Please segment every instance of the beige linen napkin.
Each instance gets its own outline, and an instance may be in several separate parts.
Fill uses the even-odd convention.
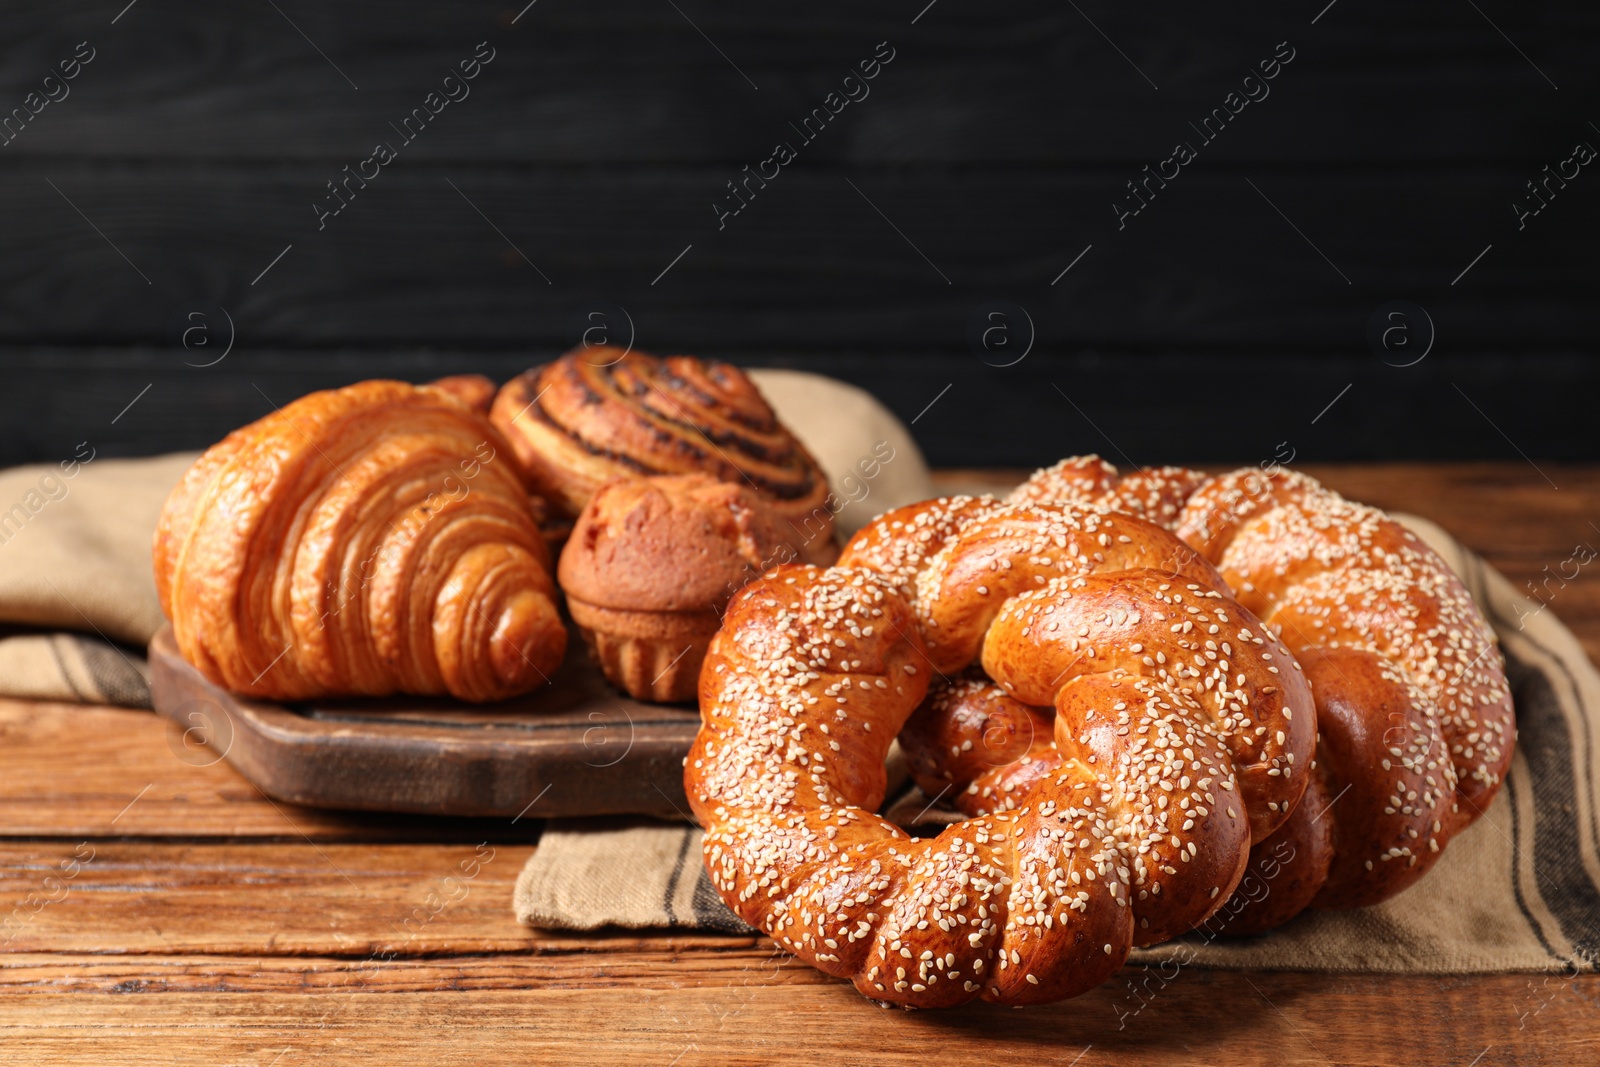
[[[1266,936],[1232,940],[1201,931],[1133,954],[1132,964],[1144,967],[1144,998],[1184,964],[1262,969],[1439,973],[1594,970],[1600,959],[1600,833],[1595,786],[1600,780],[1600,677],[1571,633],[1549,611],[1519,595],[1506,580],[1435,525],[1415,517],[1397,516],[1439,552],[1463,578],[1501,639],[1516,702],[1519,732],[1518,753],[1505,787],[1486,815],[1452,841],[1433,871],[1414,888],[1377,907],[1345,912],[1310,912]],[[674,927],[749,932],[716,895],[701,863],[701,831],[684,823],[551,820],[515,888],[515,912],[527,924],[552,929],[591,929],[603,926]],[[913,787],[885,805],[889,819],[931,833],[960,815],[934,807]],[[1134,994],[1127,1009],[1134,1014],[1145,1000]]]
[[[142,648],[163,622],[151,569],[151,538],[165,497],[196,457],[189,453],[137,460],[96,458],[90,450],[65,461],[0,470],[0,622],[13,631],[0,639],[0,695],[149,707],[149,694]],[[66,632],[16,633],[17,627]]]
[[[779,417],[806,446],[827,473],[835,495],[836,525],[842,535],[851,534],[883,511],[929,498],[932,494],[927,466],[907,427],[869,393],[854,386],[820,375],[784,369],[754,369],[749,372]]]

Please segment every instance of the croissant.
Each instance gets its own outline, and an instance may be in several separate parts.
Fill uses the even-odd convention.
[[[1253,933],[1279,925],[1308,907],[1345,908],[1377,904],[1417,882],[1436,862],[1449,840],[1488,807],[1511,762],[1515,731],[1509,688],[1492,632],[1453,572],[1414,535],[1375,509],[1347,501],[1304,474],[1246,469],[1214,478],[1173,467],[1122,476],[1097,457],[1079,457],[1035,473],[1009,499],[1068,502],[1140,512],[1169,527],[1216,565],[1242,604],[1259,615],[1302,662],[1316,698],[1319,744],[1304,798],[1282,829],[1256,846],[1251,867],[1266,891],[1233,901],[1211,927],[1225,933]],[[1061,757],[1039,742],[1020,747],[1012,734],[1048,713],[1018,706],[980,678],[938,688],[909,724],[901,742],[924,789],[955,790],[962,810],[975,813],[1015,807]]]
[[[283,700],[395,693],[447,694],[475,703],[508,698],[541,685],[561,662],[567,637],[557,611],[548,555],[506,442],[485,418],[444,391],[385,380],[305,396],[224,439],[201,456],[169,497],[157,526],[153,551],[156,586],[182,655],[210,679],[244,695]]]
[[[489,413],[498,388],[494,381],[483,375],[469,373],[443,377],[427,383],[429,388],[446,393],[466,406],[485,415]]]
[[[1246,868],[1252,843],[1276,832],[1300,800],[1315,739],[1310,691],[1290,652],[1228,594],[1216,569],[1173,535],[1140,518],[1088,509],[957,497],[889,511],[856,535],[835,568],[780,567],[734,597],[700,675],[703,724],[686,761],[685,791],[706,832],[704,860],[719,895],[744,919],[823,972],[850,979],[869,998],[910,1007],[949,1006],[978,997],[1006,1004],[1040,1003],[1082,993],[1120,968],[1131,946],[1164,940],[1203,921],[1226,901]],[[914,839],[874,813],[885,792],[884,754],[934,678],[976,662],[1010,697],[1029,706],[1053,706],[1058,765],[1034,784],[1025,807],[974,817],[930,839]]]
[[[751,379],[733,365],[683,356],[663,358],[607,347],[577,350],[508,382],[495,399],[491,418],[511,442],[536,491],[575,517],[601,485],[621,476],[704,473],[762,494],[799,539],[831,540],[834,509],[825,506],[831,490],[819,464],[779,421]]]

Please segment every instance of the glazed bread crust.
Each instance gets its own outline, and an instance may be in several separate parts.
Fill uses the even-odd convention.
[[[1300,473],[1244,469],[1213,478],[1176,467],[1121,476],[1099,457],[1075,457],[1038,472],[1010,495],[1012,500],[1129,508],[1168,525],[1218,569],[1231,591],[1299,656],[1316,699],[1319,745],[1305,798],[1274,836],[1257,844],[1251,864],[1266,892],[1234,904],[1215,925],[1231,933],[1253,933],[1279,925],[1308,907],[1345,908],[1378,904],[1423,878],[1450,839],[1486,809],[1503,780],[1513,754],[1515,730],[1509,688],[1494,635],[1453,572],[1412,533],[1375,509],[1346,500]],[[950,752],[947,737],[958,747],[995,733],[990,716],[1003,727],[1019,713],[996,702],[983,679],[936,687],[904,744],[925,789],[955,789],[962,810],[977,814],[1025,803],[1031,784],[1060,756],[1038,746],[1023,754],[1001,746],[978,759]]]
[[[890,512],[858,534],[836,568],[780,567],[735,596],[700,675],[703,725],[686,763],[685,790],[706,831],[705,860],[717,890],[738,914],[826,973],[848,978],[872,999],[909,1006],[946,1006],[979,997],[1007,1004],[1039,1003],[1082,993],[1115,972],[1133,944],[1162,940],[1202,922],[1224,903],[1246,868],[1252,839],[1273,833],[1299,801],[1314,740],[1310,694],[1289,652],[1225,594],[1213,569],[1173,536],[1143,520],[1081,508],[957,498]],[[884,755],[940,668],[960,669],[967,655],[1020,702],[1053,706],[1059,763],[1034,785],[1024,806],[967,820],[932,839],[915,840],[874,814],[885,789]],[[1178,561],[1170,570],[1147,567],[1152,560]]]
[[[1320,733],[1318,764],[1328,796],[1332,836],[1328,878],[1309,901],[1317,907],[1358,907],[1384,900],[1412,885],[1430,869],[1450,839],[1485,810],[1502,784],[1514,753],[1515,723],[1510,691],[1495,636],[1459,579],[1416,535],[1374,508],[1348,501],[1299,472],[1245,470],[1212,478],[1187,502],[1176,531],[1217,564],[1242,601],[1258,610],[1306,660],[1318,699]],[[1295,847],[1315,849],[1321,837],[1305,824],[1320,813],[1307,813],[1283,831]]]

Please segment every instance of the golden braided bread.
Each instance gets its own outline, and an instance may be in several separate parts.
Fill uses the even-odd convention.
[[[1231,933],[1257,932],[1280,924],[1308,907],[1343,908],[1373,905],[1411,886],[1430,869],[1451,837],[1485,810],[1510,766],[1515,730],[1508,684],[1494,636],[1465,589],[1440,558],[1403,527],[1372,508],[1349,502],[1303,474],[1245,469],[1214,478],[1172,467],[1120,477],[1098,457],[1078,457],[1038,472],[1011,495],[1013,500],[1069,502],[1137,510],[1170,527],[1218,567],[1240,602],[1260,616],[1302,662],[1316,698],[1319,732],[1316,763],[1301,804],[1273,838],[1258,843],[1252,862],[1266,895],[1233,905],[1221,926]],[[976,813],[1016,806],[1062,757],[1036,742],[1022,748],[1014,735],[1049,711],[1022,707],[979,677],[934,692],[909,725],[901,742],[924,789],[956,789],[963,810]]]
[[[1203,472],[1172,466],[1144,469],[1125,475],[1120,474],[1115,466],[1094,455],[1064,458],[1052,466],[1040,470],[1013,490],[1006,499],[1014,503],[1067,503],[1091,506],[1135,515],[1169,529],[1175,525],[1188,499],[1208,478]]]
[[[1496,794],[1512,761],[1516,721],[1504,664],[1493,633],[1457,576],[1417,536],[1375,509],[1346,500],[1304,474],[1242,470],[1210,480],[1190,498],[1177,525],[1178,534],[1216,563],[1241,600],[1260,612],[1303,659],[1317,699],[1320,735],[1317,782],[1327,801],[1292,820],[1281,832],[1298,857],[1289,874],[1306,882],[1298,900],[1288,890],[1241,914],[1230,929],[1261,929],[1278,923],[1308,902],[1320,907],[1357,907],[1379,902],[1412,885],[1430,869],[1452,836],[1480,816]],[[1319,886],[1314,876],[1322,868],[1328,873]]]
[[[1059,768],[1062,759],[1054,741],[1054,708],[1029,706],[1010,696],[976,667],[954,677],[933,681],[926,697],[901,730],[899,740],[910,774],[933,804],[945,801],[970,816],[1016,808],[1037,782]]]
[[[1274,832],[1299,801],[1314,741],[1310,693],[1288,651],[1226,594],[1214,569],[1170,533],[1140,519],[1088,509],[955,497],[891,511],[856,535],[836,568],[783,567],[735,596],[700,675],[703,725],[686,762],[685,789],[705,831],[705,862],[719,893],[739,915],[827,974],[848,978],[869,998],[909,1006],[949,1006],[977,997],[1010,1004],[1051,1001],[1086,991],[1119,968],[1132,945],[1161,941],[1201,923],[1226,901],[1245,869],[1251,843]],[[884,754],[935,675],[976,662],[1019,702],[1055,708],[1054,739],[1063,759],[1020,808],[970,819],[931,839],[914,839],[873,813],[884,797]]]
[[[444,694],[478,702],[507,698],[543,684],[563,659],[566,637],[557,609],[548,556],[507,444],[485,417],[441,390],[388,381],[372,381],[304,397],[225,438],[201,456],[170,496],[158,524],[153,549],[156,585],[182,655],[215,682],[245,695],[290,700],[333,695]]]

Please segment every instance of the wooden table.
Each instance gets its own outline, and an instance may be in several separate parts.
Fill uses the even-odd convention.
[[[0,1063],[278,1065],[356,1062],[493,1064],[560,1061],[673,1064],[764,1062],[1070,1064],[1130,1063],[1411,1064],[1595,1063],[1600,1060],[1600,978],[1519,975],[1441,978],[1187,970],[1121,1026],[1130,994],[1120,981],[1050,1008],[907,1013],[880,1009],[753,937],[619,933],[556,936],[521,928],[511,916],[511,884],[538,839],[536,824],[324,814],[265,799],[224,765],[192,766],[153,715],[132,710],[2,701],[0,708],[0,890],[0,937]],[[1436,519],[1520,585],[1565,560],[1578,542],[1600,543],[1600,467],[1544,467],[1557,489],[1526,464],[1313,468],[1347,495]],[[1550,601],[1593,656],[1600,652],[1600,582],[1585,572]],[[945,472],[944,486],[994,480],[996,472]],[[475,856],[479,873],[455,891],[444,880]]]

